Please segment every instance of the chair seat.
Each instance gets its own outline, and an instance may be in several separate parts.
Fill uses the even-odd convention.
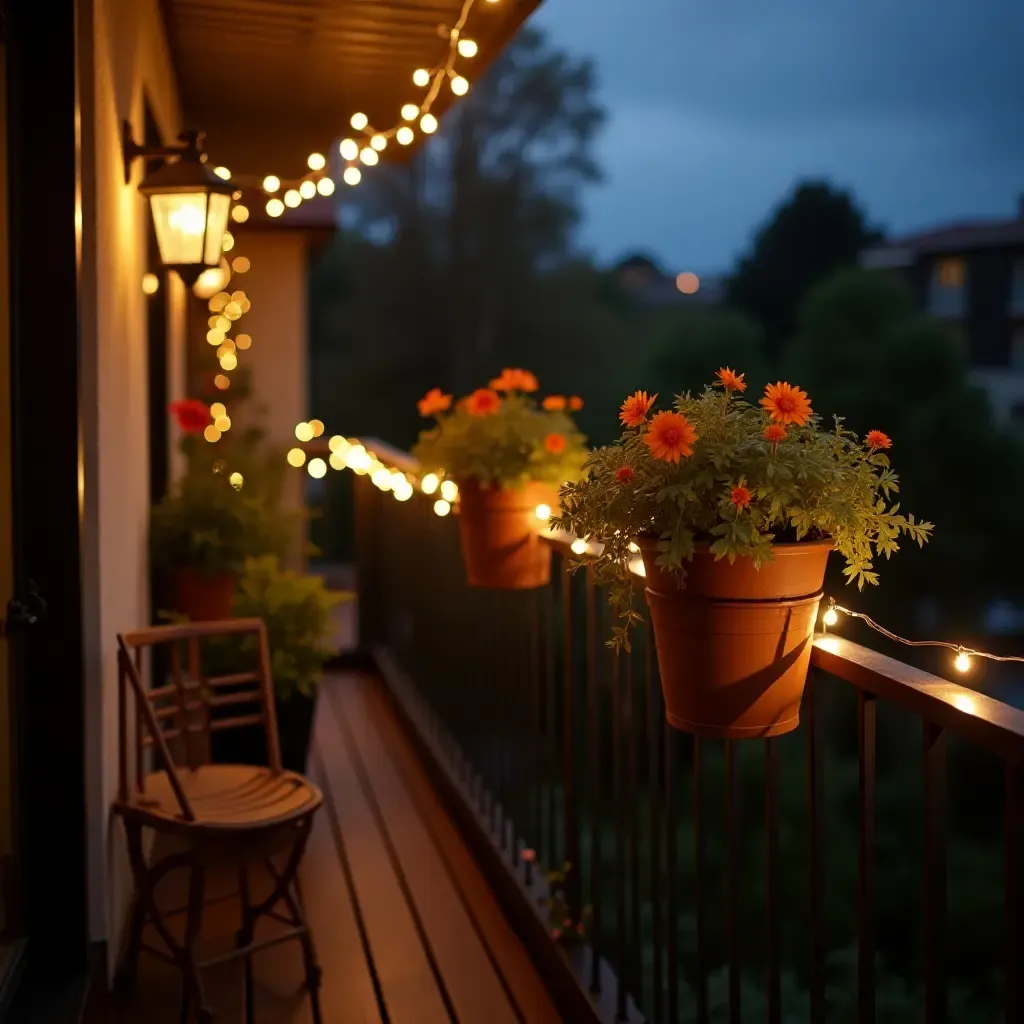
[[[284,825],[297,820],[317,809],[323,801],[318,788],[301,775],[286,771],[276,774],[263,766],[210,764],[191,770],[178,768],[178,776],[195,816],[195,821],[185,821],[168,775],[164,770],[145,776],[144,791],[133,795],[125,812],[134,816],[153,819],[151,824],[219,832],[245,832]]]

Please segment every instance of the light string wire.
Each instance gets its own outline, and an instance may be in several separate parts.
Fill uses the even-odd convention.
[[[472,59],[479,51],[477,43],[463,34],[472,11],[479,0],[464,0],[454,27],[439,26],[438,32],[449,40],[445,60],[429,68],[418,68],[413,73],[413,83],[427,91],[418,103],[407,103],[401,107],[401,120],[386,129],[373,128],[365,114],[357,111],[350,119],[350,125],[357,137],[342,139],[337,148],[345,167],[340,176],[345,185],[355,186],[362,180],[363,168],[376,165],[389,140],[394,139],[402,146],[410,145],[416,136],[412,123],[417,123],[422,134],[431,135],[438,129],[438,123],[431,111],[446,81],[456,96],[463,96],[469,91],[469,81],[455,69],[458,58]],[[275,218],[317,195],[330,196],[335,190],[335,181],[327,169],[328,161],[323,153],[313,153],[306,159],[310,172],[290,180],[271,174],[262,177],[246,174],[232,175],[228,168],[221,166],[214,167],[215,173],[238,184],[242,189],[261,192],[266,202],[265,208],[268,215]],[[239,223],[248,218],[248,208],[237,205],[231,213]],[[501,0],[485,0],[493,4]]]
[[[823,619],[826,630],[837,623],[839,614],[863,621],[868,627],[889,639],[905,646],[924,648],[938,648],[951,651],[956,655],[955,666],[959,671],[966,671],[970,665],[970,658],[975,657],[1001,663],[1024,663],[1024,656],[1010,655],[1000,655],[947,641],[935,640],[911,640],[893,632],[863,612],[858,612],[838,604],[834,598],[830,598],[828,608]]]

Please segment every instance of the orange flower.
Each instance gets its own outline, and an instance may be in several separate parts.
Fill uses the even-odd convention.
[[[891,448],[892,444],[891,440],[884,432],[877,430],[872,430],[867,433],[865,440],[867,444],[872,450],[879,449],[886,449]]]
[[[566,408],[567,401],[564,396],[556,395],[551,395],[544,398],[542,402],[543,409],[550,411],[560,411]]]
[[[497,391],[513,391],[532,392],[538,390],[539,384],[536,377],[531,373],[522,369],[516,369],[504,368],[500,376],[491,381],[489,387]]]
[[[578,411],[582,409],[584,405],[582,398],[574,395],[569,397],[568,402],[568,406],[571,411]]]
[[[744,379],[745,374],[741,373],[737,374],[728,367],[717,370],[717,376],[722,386],[727,392],[734,391],[742,392],[746,389],[747,385]]]
[[[448,394],[443,394],[440,389],[435,387],[427,392],[417,404],[419,414],[425,418],[447,410],[451,407],[452,396]]]
[[[565,451],[566,445],[566,440],[563,434],[557,433],[550,433],[545,437],[544,444],[547,451],[555,456],[560,455]]]
[[[730,501],[737,509],[741,510],[749,506],[751,502],[751,492],[743,485],[731,488]]]
[[[633,468],[628,465],[624,465],[617,470],[615,474],[615,478],[617,482],[623,485],[626,485],[632,482],[635,474]]]
[[[467,412],[474,416],[484,416],[496,414],[500,406],[500,398],[494,389],[481,388],[476,390],[465,399]]]
[[[792,424],[798,426],[806,424],[812,414],[809,398],[804,391],[785,382],[778,382],[766,387],[765,396],[760,400],[760,404],[769,414],[772,421],[786,425]]]
[[[654,458],[673,463],[678,462],[681,456],[692,456],[692,445],[698,437],[691,423],[679,413],[664,411],[654,415],[644,439]]]
[[[649,398],[645,391],[636,391],[633,395],[627,398],[621,406],[620,420],[625,426],[634,428],[641,426],[646,420],[648,414],[657,398],[657,394]]]
[[[776,445],[786,438],[787,434],[786,426],[776,423],[772,423],[765,427],[763,434],[764,439]]]

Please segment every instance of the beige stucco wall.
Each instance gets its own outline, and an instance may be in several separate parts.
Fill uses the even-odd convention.
[[[80,5],[81,122],[83,163],[81,170],[83,452],[81,480],[85,543],[83,565],[86,630],[90,925],[93,938],[117,942],[131,890],[122,837],[110,828],[109,809],[117,787],[118,746],[116,633],[149,623],[148,568],[148,431],[147,300],[140,287],[147,255],[148,210],[137,189],[143,162],[137,161],[130,184],[124,182],[121,143],[121,119],[130,118],[138,140],[144,136],[144,97],[148,100],[165,141],[172,142],[182,126],[174,80],[156,0],[84,0]],[[163,281],[169,289],[169,341],[172,387],[180,387],[183,358],[184,289],[175,277]]]

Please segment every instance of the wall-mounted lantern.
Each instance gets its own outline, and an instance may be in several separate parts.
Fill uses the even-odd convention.
[[[161,260],[165,267],[175,270],[187,286],[191,286],[203,271],[219,265],[232,199],[237,194],[237,186],[217,176],[205,163],[206,157],[201,147],[202,134],[194,131],[183,132],[179,137],[183,145],[168,147],[139,145],[133,140],[130,122],[123,121],[123,151],[126,184],[130,181],[132,163],[137,158],[167,157],[165,164],[147,176],[139,185],[139,191],[148,198]]]

